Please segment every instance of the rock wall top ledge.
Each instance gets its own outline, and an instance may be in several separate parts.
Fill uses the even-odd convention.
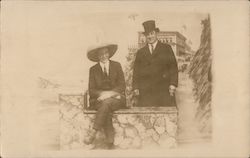
[[[133,108],[125,109],[121,109],[114,112],[114,114],[162,114],[160,113],[165,114],[176,114],[178,112],[176,107],[131,107]],[[97,112],[94,110],[84,110],[84,113],[87,114],[94,114]]]

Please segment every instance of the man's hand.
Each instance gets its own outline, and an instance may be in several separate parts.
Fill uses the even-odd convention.
[[[176,92],[176,87],[174,85],[170,85],[169,88],[169,90],[170,96],[174,96],[175,90]]]
[[[134,93],[137,97],[139,94],[139,89],[135,89],[134,92]]]
[[[97,99],[98,101],[102,101],[106,99],[110,98],[114,96],[119,95],[117,92],[111,91],[103,91]]]

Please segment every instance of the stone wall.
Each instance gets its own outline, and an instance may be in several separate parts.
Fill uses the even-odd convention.
[[[115,135],[115,140],[114,144],[116,149],[144,149],[148,148],[152,149],[169,148],[173,148],[177,146],[177,109],[174,107],[146,108],[141,108],[136,107],[129,109],[124,109],[114,112],[113,122],[116,134]],[[83,109],[83,95],[59,95],[60,111],[60,150],[83,149],[103,149],[104,145],[104,136],[103,132],[97,133],[97,138],[92,145],[87,145],[83,143],[84,137],[88,135],[89,131],[92,127],[95,115],[95,111],[87,111]]]

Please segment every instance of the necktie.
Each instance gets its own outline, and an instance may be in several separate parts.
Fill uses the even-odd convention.
[[[104,65],[104,76],[107,77],[108,75],[106,67],[106,65]]]
[[[153,53],[154,49],[154,48],[153,44],[149,45],[151,46],[151,55]]]

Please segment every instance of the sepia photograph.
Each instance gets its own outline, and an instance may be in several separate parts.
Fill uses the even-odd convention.
[[[249,42],[249,29],[247,21],[248,11],[247,3],[219,3],[215,8],[212,3],[172,2],[155,2],[151,1],[131,2],[118,2],[57,1],[32,1],[8,2],[1,2],[1,77],[2,83],[1,94],[1,135],[2,155],[18,157],[25,156],[37,157],[41,156],[62,157],[110,156],[105,152],[112,152],[118,157],[131,156],[135,157],[140,156],[182,157],[244,155],[249,151],[249,129],[246,125],[249,121],[249,108],[248,103],[249,91],[246,87],[249,80],[249,72],[244,74],[240,80],[237,76],[248,70],[249,62],[247,61]],[[240,12],[232,13],[226,6],[234,8]],[[241,40],[240,44],[235,42],[236,39]],[[158,154],[150,154],[151,150]]]
[[[59,150],[82,149],[133,149],[156,148],[173,148],[192,141],[210,141],[212,129],[211,122],[211,80],[212,76],[211,69],[211,39],[209,14],[193,13],[178,14],[169,12],[156,14],[152,12],[140,13],[128,13],[115,14],[95,13],[89,14],[85,17],[79,13],[82,17],[79,21],[82,25],[76,26],[79,30],[79,35],[88,32],[88,39],[79,40],[80,43],[84,43],[85,47],[80,44],[79,54],[68,51],[58,51],[58,56],[64,54],[68,56],[60,66],[71,64],[67,74],[67,78],[59,76],[64,74],[53,74],[49,76],[39,76],[38,80],[41,99],[38,115],[41,116],[41,122],[45,123],[43,117],[52,121],[48,121],[41,130],[43,144]],[[95,30],[89,30],[93,26]],[[71,63],[76,60],[80,62]],[[71,73],[73,68],[75,74]]]

